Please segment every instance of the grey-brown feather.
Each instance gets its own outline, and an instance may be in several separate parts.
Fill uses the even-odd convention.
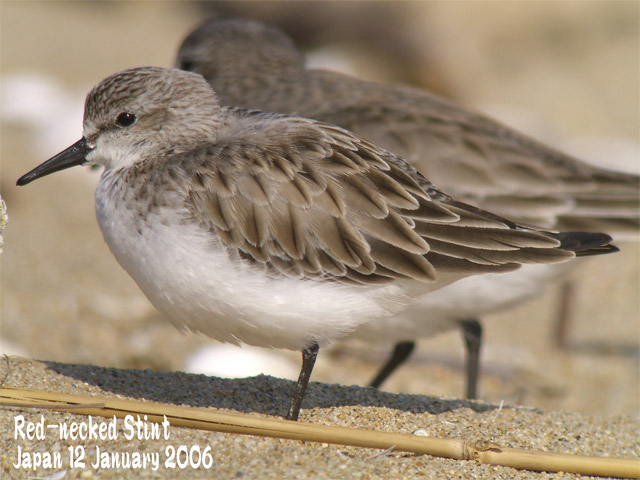
[[[170,163],[181,166],[190,180],[186,206],[195,220],[217,234],[223,243],[246,261],[262,264],[274,273],[309,279],[326,279],[359,284],[383,283],[396,278],[410,278],[428,282],[435,281],[440,271],[468,274],[514,270],[522,263],[553,263],[573,257],[574,253],[558,249],[559,242],[546,233],[526,229],[494,215],[456,201],[438,190],[416,170],[401,159],[342,129],[306,119],[243,111],[239,109],[222,109],[225,114],[235,118],[234,127],[221,131],[217,141],[171,159]]]
[[[637,232],[640,226],[640,180],[638,176],[596,168],[544,145],[484,115],[467,110],[425,91],[402,86],[361,81],[338,73],[305,68],[303,56],[287,36],[273,28],[249,21],[221,19],[207,23],[187,37],[178,54],[177,66],[201,73],[213,86],[223,104],[298,115],[341,126],[405,158],[434,183],[458,199],[525,223],[547,228],[565,229],[579,224],[595,231],[606,229]]]

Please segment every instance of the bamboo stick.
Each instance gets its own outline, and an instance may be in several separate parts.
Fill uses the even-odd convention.
[[[640,478],[640,461],[636,460],[560,454],[507,448],[486,440],[443,439],[341,427],[308,424],[273,418],[264,418],[243,414],[231,414],[163,404],[83,395],[75,395],[24,389],[4,388],[0,390],[0,406],[13,407],[46,408],[88,415],[123,418],[127,415],[147,415],[148,421],[163,422],[165,415],[172,426],[220,432],[254,435],[286,439],[317,442],[410,452],[462,460],[474,460],[483,463],[537,471],[568,472],[589,475],[625,478]]]

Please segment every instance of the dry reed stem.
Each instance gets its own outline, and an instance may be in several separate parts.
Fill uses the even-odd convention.
[[[549,453],[504,447],[486,440],[443,439],[341,427],[317,425],[272,418],[263,418],[245,414],[233,414],[148,402],[82,395],[66,394],[25,389],[1,388],[0,393],[0,405],[7,407],[30,408],[44,408],[96,416],[123,418],[127,415],[147,415],[148,421],[163,422],[165,415],[172,426],[222,432],[345,445],[417,453],[462,460],[475,460],[481,463],[538,471],[575,473],[586,475],[627,478],[640,478],[640,461],[636,460]]]

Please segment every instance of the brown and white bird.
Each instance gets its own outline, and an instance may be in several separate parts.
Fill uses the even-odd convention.
[[[100,165],[104,167],[95,195],[97,219],[109,249],[157,309],[177,327],[202,333],[224,342],[299,350],[303,353],[302,369],[286,418],[296,419],[319,348],[373,321],[395,329],[395,316],[416,298],[467,276],[490,272],[511,272],[528,263],[562,263],[579,256],[615,251],[608,235],[585,233],[551,233],[529,228],[458,201],[438,189],[404,160],[343,129],[308,119],[221,106],[209,84],[200,75],[175,69],[144,67],[118,72],[102,81],[86,96],[83,139],[17,180],[21,186],[48,174],[77,165]]]
[[[484,115],[470,111],[426,91],[399,85],[369,82],[331,71],[306,68],[304,57],[290,38],[277,29],[251,20],[222,18],[210,20],[189,34],[180,47],[175,66],[202,74],[214,88],[222,104],[298,115],[341,126],[402,157],[436,185],[460,200],[528,225],[559,230],[605,231],[617,238],[638,238],[640,219],[640,181],[639,176],[597,168],[553,149]],[[477,317],[509,307],[542,292],[543,288],[566,271],[566,266],[550,270],[546,268],[523,269],[516,275],[474,277],[429,295],[398,316],[398,328],[390,333],[370,322],[355,332],[354,336],[371,340],[377,338],[398,342],[392,356],[370,385],[378,387],[410,354],[418,338],[462,325],[467,347],[467,397],[476,398],[481,330]]]

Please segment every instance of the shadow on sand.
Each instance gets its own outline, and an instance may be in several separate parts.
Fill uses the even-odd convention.
[[[122,369],[52,362],[43,362],[54,372],[81,382],[96,386],[105,391],[129,397],[149,400],[157,402],[196,407],[209,407],[231,409],[242,412],[257,412],[270,415],[283,415],[287,409],[294,382],[265,375],[240,379],[227,379],[180,372],[161,372],[150,370]],[[437,414],[468,407],[477,413],[492,410],[498,406],[464,400],[448,400],[420,395],[394,394],[375,390],[370,387],[332,385],[315,382],[310,382],[302,408],[323,408],[355,405],[390,408],[416,414],[423,413]]]

